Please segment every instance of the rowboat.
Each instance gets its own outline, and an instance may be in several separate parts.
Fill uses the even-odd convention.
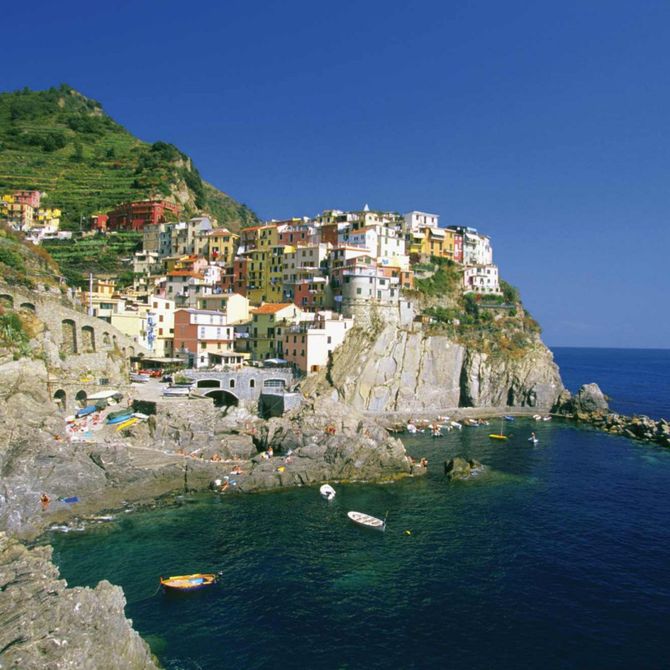
[[[167,388],[163,390],[163,396],[168,397],[184,397],[189,396],[190,392],[190,386],[173,386]]]
[[[168,590],[183,591],[187,591],[196,590],[216,583],[216,575],[211,573],[196,573],[189,575],[172,576],[167,578],[160,577],[160,582],[163,587]]]
[[[325,484],[320,487],[320,493],[323,498],[329,501],[335,498],[336,492],[334,488],[328,484]]]
[[[116,427],[116,431],[120,431],[122,430],[130,427],[139,421],[136,417],[132,417],[121,423]]]
[[[490,434],[487,436],[491,439],[504,441],[508,440],[508,437],[504,435],[504,423],[502,420],[501,423],[500,433],[496,434]]]
[[[376,530],[384,531],[386,526],[386,521],[357,511],[349,511],[348,514],[349,519],[362,526]]]

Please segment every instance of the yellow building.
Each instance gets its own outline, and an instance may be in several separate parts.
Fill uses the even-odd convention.
[[[224,228],[213,230],[209,235],[208,257],[211,262],[215,261],[221,263],[228,264],[232,263],[239,245],[240,236]]]
[[[249,301],[247,297],[234,293],[225,293],[201,296],[197,298],[197,309],[201,310],[223,312],[226,316],[226,320],[228,324],[233,324],[248,321],[250,316]]]
[[[263,304],[252,312],[252,318],[249,341],[251,354],[254,360],[264,360],[272,358],[281,358],[283,354],[283,340],[286,329],[290,326],[301,322],[302,310],[292,303],[280,303],[270,304]]]

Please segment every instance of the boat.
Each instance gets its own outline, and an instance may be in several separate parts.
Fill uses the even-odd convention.
[[[185,397],[189,396],[190,392],[190,386],[172,386],[163,390],[163,397]]]
[[[506,415],[503,417],[505,421],[511,422],[515,421],[515,417],[514,417],[510,415]]]
[[[147,375],[136,373],[131,373],[130,376],[130,381],[132,382],[141,383],[145,383],[149,381],[150,377]]]
[[[356,511],[349,511],[347,514],[350,520],[359,525],[376,530],[385,531],[386,525],[386,519],[382,520],[378,518]]]
[[[87,416],[91,414],[97,410],[97,407],[94,405],[90,405],[78,410],[76,413],[76,417],[79,418]]]
[[[542,416],[538,414],[535,415],[534,414],[532,418],[536,421],[538,421],[542,420]]]
[[[329,501],[333,500],[336,494],[336,492],[334,488],[328,484],[324,484],[319,489],[321,496],[325,499]]]
[[[125,429],[130,427],[139,421],[138,419],[134,417],[130,417],[125,421],[119,424],[116,428],[117,432]]]
[[[160,580],[161,585],[167,590],[181,591],[190,591],[199,589],[216,583],[216,575],[211,573],[194,573],[196,574],[173,576],[165,578],[161,577]]]
[[[551,421],[552,419],[552,417],[550,416],[544,416],[542,420],[546,422]]]
[[[126,421],[132,417],[133,413],[132,407],[112,413],[107,416],[107,423],[112,425],[122,423]]]
[[[504,441],[508,440],[508,437],[504,435],[504,423],[501,419],[501,424],[500,433],[496,434],[490,434],[487,436],[491,439]]]

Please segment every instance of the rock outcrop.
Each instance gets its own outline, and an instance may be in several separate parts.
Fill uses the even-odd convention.
[[[444,473],[450,481],[463,480],[467,480],[479,474],[483,471],[484,467],[479,461],[472,459],[468,460],[461,457],[456,457],[444,462]]]
[[[585,412],[606,412],[608,409],[608,403],[606,397],[596,383],[589,383],[581,386],[577,393],[573,396],[567,389],[562,392],[556,402],[555,409],[560,412],[564,413]]]
[[[376,422],[366,418],[360,413],[333,399],[320,398],[281,418],[274,418],[260,424],[254,439],[260,449],[267,451],[271,449],[274,456],[266,460],[261,456],[257,457],[248,476],[239,481],[240,489],[244,491],[276,487],[308,485],[326,481],[380,481],[396,479],[411,474],[422,474],[425,469],[413,468],[401,442],[389,436],[386,430]]]
[[[525,350],[522,356],[495,356],[466,348],[443,335],[433,335],[419,323],[401,324],[389,321],[371,329],[355,328],[333,356],[327,372],[310,377],[301,386],[306,394],[328,393],[334,389],[342,401],[359,410],[371,412],[421,412],[462,407],[535,407],[548,410],[555,402],[563,388],[559,372],[552,355],[537,336]]]
[[[51,547],[39,547],[29,549],[0,532],[0,667],[27,670],[55,670],[59,668],[77,668],[83,670],[98,670],[102,668],[114,668],[120,670],[152,670],[158,668],[147,645],[133,629],[124,614],[125,600],[122,589],[102,580],[95,588],[67,588],[66,582],[59,578],[58,570],[51,561]]]

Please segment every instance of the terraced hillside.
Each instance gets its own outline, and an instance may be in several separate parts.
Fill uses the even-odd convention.
[[[27,88],[17,92],[0,94],[0,192],[22,189],[38,189],[49,194],[45,204],[63,209],[64,228],[78,229],[81,217],[97,211],[104,212],[125,201],[154,197],[160,197],[181,204],[186,215],[204,211],[217,218],[220,224],[235,230],[257,222],[256,215],[249,209],[204,181],[188,157],[171,144],[160,142],[149,144],[138,139],[108,116],[97,101],[88,98],[66,85],[44,91],[32,91]]]

